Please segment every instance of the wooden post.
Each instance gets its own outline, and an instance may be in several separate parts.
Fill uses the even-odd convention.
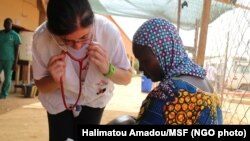
[[[20,84],[19,79],[20,81],[20,65],[18,64],[16,65],[15,76],[15,82],[14,93],[16,93],[16,86]]]
[[[197,63],[197,47],[198,49],[197,45],[199,32],[199,21],[200,20],[196,19],[195,27],[195,31],[194,44],[193,60],[193,61]]]
[[[22,65],[22,69],[23,67],[22,72],[22,78],[23,84],[31,84],[31,79],[30,81],[31,77],[30,78],[31,74],[31,70],[30,72],[31,68],[31,62],[30,61],[26,62],[29,64]]]
[[[47,18],[46,17],[47,6],[48,0],[38,0],[37,3],[38,8],[39,12],[39,24],[43,23]]]
[[[207,34],[208,26],[210,18],[210,14],[211,0],[204,0],[203,7],[202,17],[201,24],[201,28],[199,41],[198,50],[197,59],[196,59],[198,64],[203,67],[204,63],[205,53],[206,46]]]
[[[27,83],[30,84],[31,84],[31,77],[29,76],[31,76],[30,72],[31,73],[30,69],[31,71],[31,62],[29,61],[27,68],[28,69],[27,72]]]
[[[229,35],[229,31],[227,34],[227,43],[225,51],[224,61],[223,66],[224,64],[223,68],[223,72],[225,73],[221,73],[221,72],[218,74],[222,74],[222,77],[220,77],[219,84],[221,84],[219,90],[220,90],[221,98],[221,103],[222,103],[224,99],[223,100],[224,96],[224,91],[225,81],[227,68],[228,56],[229,39],[230,38]],[[218,67],[217,68],[218,70]]]

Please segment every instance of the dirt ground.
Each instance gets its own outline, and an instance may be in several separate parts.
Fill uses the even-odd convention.
[[[24,105],[27,105],[38,102],[38,101],[37,97],[33,98],[24,98],[24,96],[20,93],[22,92],[17,92],[19,93],[11,93],[6,99],[2,100],[0,100],[0,115],[15,109],[20,107]]]
[[[37,97],[33,98],[24,98],[20,91],[17,93],[11,93],[9,97],[4,100],[0,100],[0,141],[48,141],[48,128],[46,111],[41,105]],[[141,81],[140,77],[135,77],[132,81],[128,86],[124,86],[116,85],[113,97],[107,106],[106,106],[101,124],[104,125],[117,117],[124,115],[128,115],[137,116],[141,103],[147,94],[141,92]],[[231,123],[238,124],[239,122],[238,120],[243,118],[239,115],[245,116],[244,119],[248,119],[250,117],[249,112],[246,115],[244,110],[249,105],[233,103],[224,103],[224,112],[226,110],[225,120],[225,124],[228,117]],[[249,124],[249,122],[242,121],[242,124]],[[233,116],[235,112],[238,116]],[[230,107],[228,108],[225,109],[225,107]]]
[[[47,117],[45,109],[41,105],[37,97],[31,98],[24,98],[20,91],[17,93],[11,93],[9,97],[4,100],[0,100],[0,140],[3,141],[48,141],[48,132]],[[128,115],[137,116],[142,100],[145,98],[146,94],[141,92],[141,81],[140,77],[135,77],[132,81],[128,86],[124,86],[116,85],[113,97],[107,106],[106,106],[101,124],[104,125],[113,119],[122,115]]]

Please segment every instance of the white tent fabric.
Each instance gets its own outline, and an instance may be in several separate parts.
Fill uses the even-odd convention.
[[[178,0],[89,0],[90,3],[95,13],[106,15],[112,15],[128,17],[140,18],[147,19],[155,17],[161,17],[166,19],[176,24],[178,15]],[[201,19],[202,12],[203,8],[203,0],[181,0],[181,11],[180,24],[180,28],[188,30],[195,28],[196,21]],[[211,10],[210,17],[210,22],[214,21],[218,17],[225,12],[233,8],[232,6],[224,4],[215,0],[212,0]]]

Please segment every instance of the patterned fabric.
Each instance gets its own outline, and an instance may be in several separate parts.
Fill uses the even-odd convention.
[[[222,124],[222,113],[218,97],[217,99],[216,94],[207,93],[198,89],[189,83],[182,80],[172,80],[176,87],[174,91],[180,95],[174,98],[174,101],[164,100],[158,99],[149,95],[144,101],[141,107],[140,112],[137,118],[138,124],[161,125],[195,125],[193,124],[200,125],[209,125],[214,124],[212,125]]]
[[[166,20],[160,18],[156,18],[147,21],[137,30],[133,38],[133,44],[150,47],[160,64],[160,66],[164,72],[164,77],[158,86],[151,91],[143,103],[138,118],[138,123],[141,124],[207,124],[222,124],[222,117],[218,99],[215,94],[209,94],[200,90],[187,82],[180,80],[173,80],[174,77],[182,75],[187,75],[201,78],[205,78],[206,74],[205,70],[190,60],[184,48],[181,40],[174,26]]]
[[[173,90],[175,87],[170,79],[176,76],[183,75],[189,75],[204,78],[206,74],[205,70],[200,67],[192,62],[189,58],[183,47],[182,41],[177,32],[175,28],[172,24],[165,20],[160,18],[156,18],[147,21],[137,30],[133,38],[133,43],[140,45],[147,46],[151,47],[152,50],[155,55],[160,63],[160,65],[163,70],[165,74],[165,77],[157,89],[156,89],[150,94],[154,97],[162,99],[166,99],[169,98],[173,100],[174,96]],[[165,94],[167,91],[168,95]]]

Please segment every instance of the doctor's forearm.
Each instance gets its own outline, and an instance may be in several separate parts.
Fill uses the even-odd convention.
[[[123,69],[116,68],[116,69],[115,73],[111,76],[109,77],[114,83],[122,85],[126,85],[130,83],[132,75],[132,73],[131,69],[127,70],[123,70]]]
[[[39,91],[43,93],[55,91],[56,89],[60,88],[60,85],[54,81],[52,77],[51,76],[47,76],[39,80],[35,80],[35,83],[38,88]]]

